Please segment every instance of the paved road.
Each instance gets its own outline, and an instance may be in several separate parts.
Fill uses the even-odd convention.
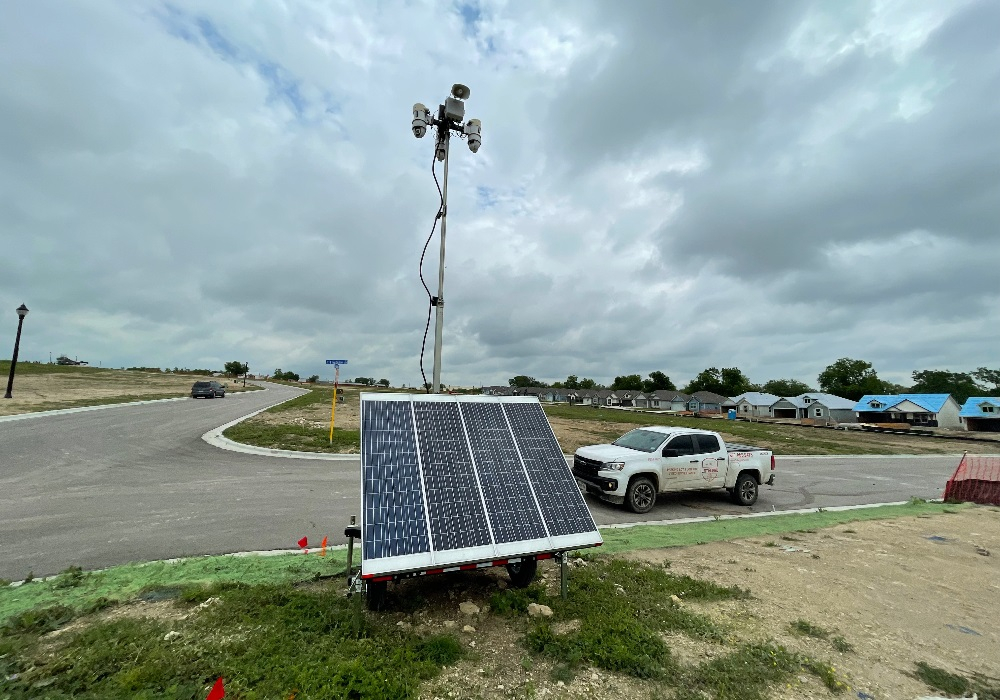
[[[326,534],[332,543],[341,543],[348,518],[359,511],[359,465],[356,460],[330,461],[251,455],[219,450],[200,439],[210,429],[293,395],[297,390],[272,384],[269,391],[227,396],[224,400],[189,400],[107,408],[101,410],[0,422],[0,578],[18,580],[32,571],[36,576],[54,574],[72,564],[92,569],[125,562],[238,551],[290,548],[304,534],[316,543]],[[868,503],[939,497],[958,460],[952,457],[798,459],[779,457],[777,485],[764,488],[754,511]],[[587,497],[599,525],[748,511],[733,505],[720,493],[663,496],[654,510],[641,517]]]

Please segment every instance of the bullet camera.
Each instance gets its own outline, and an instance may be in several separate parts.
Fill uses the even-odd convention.
[[[426,129],[430,121],[430,114],[428,108],[420,102],[413,105],[413,112],[412,129],[413,133],[416,138],[422,138],[426,133]]]
[[[470,119],[465,125],[464,132],[467,137],[468,146],[471,152],[476,153],[481,145],[481,121],[477,119]]]

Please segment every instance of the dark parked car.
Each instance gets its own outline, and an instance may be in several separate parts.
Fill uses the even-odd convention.
[[[225,396],[225,388],[219,382],[213,381],[199,381],[194,383],[191,394],[192,398],[212,398]]]

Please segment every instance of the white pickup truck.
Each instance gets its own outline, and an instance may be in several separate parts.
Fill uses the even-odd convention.
[[[630,431],[612,443],[580,447],[574,455],[573,474],[587,492],[613,503],[624,504],[635,513],[645,513],[652,509],[659,493],[724,488],[730,492],[735,503],[749,507],[756,502],[760,484],[774,484],[775,459],[771,451],[743,445],[727,445],[718,433],[703,430],[662,426],[649,426]]]

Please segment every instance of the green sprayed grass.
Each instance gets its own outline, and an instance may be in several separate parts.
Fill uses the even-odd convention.
[[[328,550],[325,558],[314,554],[295,554],[268,556],[217,556],[183,559],[173,563],[159,562],[118,566],[102,571],[85,573],[73,568],[53,579],[32,582],[16,587],[0,587],[0,624],[27,611],[56,605],[80,612],[101,602],[119,602],[128,600],[143,592],[157,589],[224,582],[241,582],[249,584],[273,584],[311,580],[319,576],[338,575],[346,569],[346,553],[342,550]]]
[[[0,670],[9,676],[0,697],[20,700],[29,698],[62,699],[162,698],[200,700],[217,678],[224,678],[226,696],[246,700],[278,698],[367,698],[392,700],[414,698],[421,682],[436,675],[442,666],[456,662],[465,652],[459,640],[445,633],[423,637],[397,629],[388,618],[365,615],[360,598],[348,599],[328,586],[306,589],[286,585],[230,583],[211,588],[212,600],[197,608],[197,597],[175,597],[171,619],[130,618],[98,619],[43,643],[39,635],[43,627],[0,630]]]
[[[968,506],[949,505],[932,503],[913,503],[899,506],[885,506],[843,511],[800,514],[777,515],[757,518],[747,518],[675,525],[644,525],[627,528],[601,529],[604,542],[600,552],[608,554],[632,550],[687,546],[734,539],[776,535],[832,526],[843,523],[945,513]]]

